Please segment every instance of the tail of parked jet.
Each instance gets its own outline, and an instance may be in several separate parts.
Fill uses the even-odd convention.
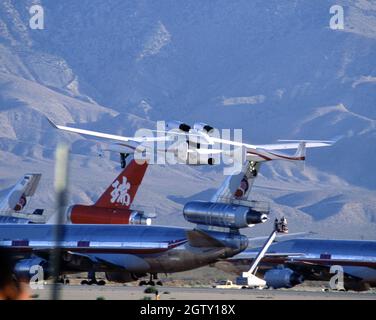
[[[217,191],[212,197],[211,202],[231,203],[236,200],[247,200],[253,184],[259,170],[261,163],[255,163],[252,161],[246,160],[243,165],[240,173],[233,175],[227,177]]]
[[[145,174],[148,165],[146,161],[142,164],[138,164],[130,153],[127,158],[128,163],[122,171],[117,177],[99,198],[95,204],[95,206],[99,207],[114,208],[129,208],[132,203]]]
[[[9,192],[0,202],[0,215],[10,215],[13,213],[18,213],[24,210],[29,200],[34,194],[38,186],[39,182],[41,178],[41,174],[25,174],[16,184]]]
[[[150,224],[150,219],[146,217],[142,211],[131,209],[131,205],[136,195],[138,189],[142,181],[149,163],[138,164],[131,153],[126,158],[125,167],[116,178],[93,205],[74,205],[69,208],[67,212],[67,222],[78,224]]]

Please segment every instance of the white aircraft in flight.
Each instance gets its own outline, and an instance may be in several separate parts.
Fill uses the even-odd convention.
[[[270,144],[256,145],[220,138],[213,127],[204,123],[196,123],[192,126],[179,121],[171,121],[166,124],[166,130],[149,130],[164,135],[150,136],[137,136],[129,137],[58,125],[48,119],[51,125],[56,129],[88,136],[110,140],[111,143],[101,150],[116,152],[120,154],[122,168],[125,164],[125,155],[135,153],[139,145],[146,145],[156,142],[171,142],[176,141],[176,137],[180,137],[186,147],[184,157],[178,157],[179,163],[183,163],[193,165],[210,165],[217,164],[215,160],[215,156],[221,154],[234,155],[230,148],[241,150],[247,161],[251,161],[252,173],[256,177],[258,170],[258,164],[264,162],[274,160],[305,161],[305,148],[323,147],[332,145],[335,141],[303,140],[280,140],[280,143],[274,144]],[[164,148],[162,149],[155,149],[159,152],[173,152],[178,155],[176,148]],[[289,155],[279,152],[275,150],[288,150],[291,149],[296,149],[295,155]]]

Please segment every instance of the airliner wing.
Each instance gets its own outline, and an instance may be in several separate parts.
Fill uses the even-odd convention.
[[[311,258],[301,257],[293,258],[290,254],[287,259],[286,264],[290,265],[301,266],[310,266],[311,268],[318,267],[329,267],[335,265],[346,266],[367,267],[376,269],[376,262],[374,261],[364,259],[357,259],[359,258],[351,259],[327,258]]]
[[[247,160],[255,163],[259,163],[267,161],[276,160],[299,161],[305,161],[305,152],[307,148],[324,147],[330,146],[335,142],[331,141],[304,140],[296,142],[290,142],[273,144],[253,145],[241,142],[222,139],[214,137],[210,137],[211,143],[226,145],[226,144],[232,146],[236,148],[242,148],[245,152]],[[296,149],[295,155],[284,154],[279,152],[275,152],[275,150],[287,150],[290,149]],[[228,150],[223,153],[235,154],[234,151]]]
[[[274,259],[281,259],[285,260],[283,262],[289,261],[304,256],[304,254],[299,252],[294,253],[288,252],[289,253],[279,252],[266,252],[262,260],[262,262],[266,262],[267,260]],[[233,257],[228,259],[228,261],[242,260],[245,259],[253,259],[258,255],[259,251],[255,250],[247,250],[240,253]]]
[[[316,140],[296,140],[296,142],[291,142],[272,144],[264,144],[256,145],[250,144],[229,140],[211,137],[210,139],[215,143],[219,143],[231,145],[239,147],[244,147],[247,149],[253,149],[276,150],[280,150],[297,149],[302,142],[305,142],[305,146],[308,148],[322,147],[331,146],[335,141],[322,140],[324,141]]]
[[[305,253],[293,252],[267,252],[263,258],[262,263],[274,264],[276,265],[280,264],[284,264],[292,268],[299,268],[309,267],[313,269],[317,267],[318,268],[328,268],[333,265],[365,267],[376,268],[376,262],[371,259],[363,259],[359,258],[349,259],[344,259],[329,257],[321,257],[309,258]],[[235,262],[239,260],[253,260],[257,256],[258,252],[257,250],[246,250],[233,257],[226,260],[230,263]]]
[[[311,236],[317,233],[313,232],[297,232],[295,233],[281,234],[277,234],[276,238],[274,242],[280,242],[299,237],[304,237]],[[252,246],[253,247],[260,246],[260,242],[262,244],[270,237],[266,236],[262,236],[260,237],[256,237],[248,238],[249,242],[249,248],[251,244]]]

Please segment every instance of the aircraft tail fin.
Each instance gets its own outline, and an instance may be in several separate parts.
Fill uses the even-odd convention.
[[[2,214],[6,213],[11,214],[9,213],[20,212],[25,208],[28,201],[27,199],[33,196],[37,188],[41,178],[41,174],[25,174],[15,185],[9,192],[1,202],[0,205],[0,211]]]
[[[240,173],[233,175],[227,177],[211,199],[212,202],[219,202],[230,203],[234,200],[247,200],[252,187],[257,175],[257,173],[260,169],[261,163],[253,163],[252,165],[250,161],[246,160],[243,165]]]
[[[295,157],[300,159],[301,160],[305,160],[306,156],[306,143],[305,141],[301,141],[298,146],[296,153],[295,152]]]
[[[94,205],[98,207],[111,208],[122,208],[120,209],[130,208],[139,187],[142,181],[144,176],[147,169],[148,164],[146,161],[142,164],[138,164],[132,155],[128,154],[125,159],[127,163],[122,171],[105,191],[99,198]]]

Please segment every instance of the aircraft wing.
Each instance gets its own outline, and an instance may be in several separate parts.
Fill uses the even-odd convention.
[[[111,134],[104,133],[95,131],[70,127],[58,125],[48,118],[47,119],[52,126],[56,129],[64,131],[69,132],[100,138],[112,140],[125,142],[132,141],[141,143],[143,142],[166,141],[167,141],[172,138],[167,136],[157,137],[129,137]]]
[[[376,269],[376,261],[372,260],[353,258],[355,259],[344,259],[327,257],[313,258],[307,257],[306,254],[297,252],[296,253],[288,252],[272,252],[266,253],[261,261],[260,268],[267,266],[270,268],[270,266],[284,265],[289,268],[303,274],[304,273],[307,278],[315,272],[329,272],[331,266],[339,265],[343,267],[364,267],[374,269]],[[247,250],[227,260],[214,265],[221,270],[232,270],[232,272],[239,273],[237,266],[246,264],[250,265],[259,252]]]
[[[229,140],[212,137],[210,137],[210,140],[215,143],[219,143],[231,145],[239,147],[244,147],[248,149],[255,149],[274,150],[278,150],[297,149],[301,143],[301,142],[305,142],[305,146],[308,148],[331,146],[335,142],[326,140],[325,141],[315,140],[293,140],[293,142],[289,142],[273,144],[268,144],[256,145],[250,144]]]
[[[248,149],[282,150],[289,149],[297,149],[301,142],[305,142],[305,146],[309,148],[329,146],[335,142],[333,141],[305,140],[290,140],[294,142],[290,142],[272,144],[254,145],[230,140],[213,137],[207,135],[172,131],[151,130],[151,131],[165,133],[167,136],[157,137],[129,137],[105,133],[83,129],[64,126],[55,124],[53,121],[47,118],[50,124],[56,129],[69,132],[118,141],[128,141],[143,142],[164,141],[171,140],[171,137],[175,135],[183,135],[188,137],[201,138],[208,144],[211,145],[218,143],[231,145],[239,147],[244,147]]]
[[[315,232],[296,232],[298,233],[279,234],[278,233],[274,242],[284,241],[298,237],[305,237],[310,236],[316,234]],[[267,236],[264,236],[260,237],[253,237],[248,239],[250,245],[251,243],[252,247],[258,247],[264,243],[268,238]]]
[[[289,256],[286,262],[286,264],[298,266],[308,266],[312,268],[316,266],[325,267],[329,267],[335,265],[346,266],[367,267],[376,269],[376,261],[371,261],[359,259],[345,259],[333,258],[335,259],[329,258],[311,258],[301,257],[293,258]]]
[[[304,256],[304,254],[298,252],[294,253],[272,252],[266,252],[262,260],[262,262],[266,262],[267,260],[274,259],[278,259],[278,260],[282,259],[285,261],[289,261]],[[257,255],[259,252],[255,250],[250,251],[246,250],[233,257],[228,259],[229,261],[234,260],[254,259]]]
[[[297,149],[299,146],[300,142],[292,143],[284,143],[272,144],[256,145],[256,148],[259,148],[267,150],[280,150]],[[331,142],[324,141],[320,142],[308,142],[305,140],[301,140],[306,143],[305,144],[306,148],[324,147],[329,146],[333,143]]]
[[[241,142],[222,139],[214,137],[210,137],[211,143],[213,144],[215,143],[223,145],[229,145],[234,147],[234,150],[226,150],[223,148],[223,154],[235,155],[234,151],[236,147],[237,148],[241,148],[246,156],[246,160],[251,161],[254,163],[259,163],[267,161],[276,160],[299,161],[305,161],[305,153],[307,148],[325,147],[330,146],[335,142],[333,141],[327,141],[305,140],[273,144],[254,145]],[[291,149],[296,149],[295,155],[284,154],[274,150],[288,150]]]

